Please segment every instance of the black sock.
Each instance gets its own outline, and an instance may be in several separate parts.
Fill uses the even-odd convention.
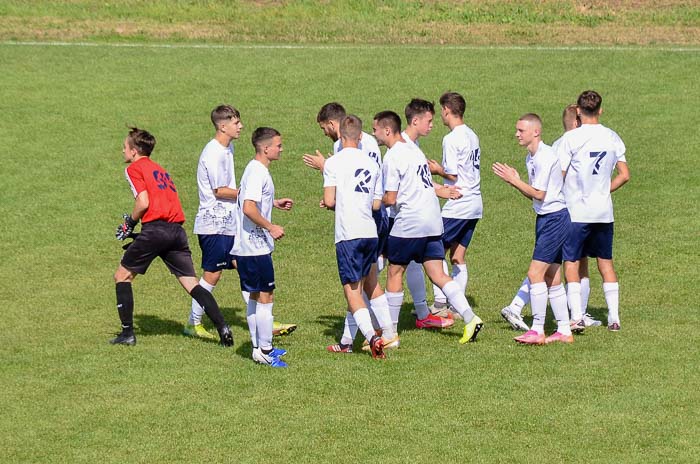
[[[203,309],[205,313],[215,325],[218,331],[227,325],[224,318],[220,310],[216,301],[211,293],[199,285],[196,285],[190,293],[192,297]]]
[[[116,285],[116,291],[117,307],[122,327],[122,332],[133,334],[133,310],[134,304],[133,297],[132,284],[129,282],[118,282]]]
[[[270,349],[261,349],[262,353],[268,355],[273,351],[273,348],[268,348]]]

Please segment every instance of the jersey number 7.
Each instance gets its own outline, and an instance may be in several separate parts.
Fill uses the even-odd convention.
[[[597,158],[593,168],[592,174],[594,175],[598,175],[599,173],[600,165],[602,161],[602,159],[606,156],[607,152],[605,151],[601,151],[603,152],[590,152],[589,154],[591,158]]]

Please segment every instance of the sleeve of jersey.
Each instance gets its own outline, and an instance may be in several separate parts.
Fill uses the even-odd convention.
[[[247,176],[244,196],[243,201],[248,200],[259,202],[262,200],[263,181],[264,175],[259,171],[256,170],[252,172]]]
[[[131,188],[134,197],[136,197],[142,192],[146,190],[146,184],[143,175],[142,171],[132,164],[130,164],[125,170],[125,176]]]
[[[457,161],[458,157],[457,156],[459,149],[452,143],[448,140],[443,140],[443,154],[442,165],[444,169],[446,174],[453,175],[457,175],[458,173]]]
[[[534,168],[535,174],[531,184],[532,187],[540,191],[546,191],[549,180],[550,173],[552,164],[547,162],[538,156],[534,157]],[[552,160],[556,163],[556,157]]]
[[[227,187],[229,183],[229,179],[225,179],[226,175],[223,160],[219,159],[218,160],[211,157],[207,157],[202,160],[207,173],[208,180],[212,189],[217,189],[221,187]]]
[[[333,187],[337,186],[336,173],[335,175],[332,159],[327,159],[324,165],[323,174],[324,183],[322,187]]]
[[[383,196],[384,192],[383,187],[383,178],[382,170],[377,169],[376,174],[374,177],[374,195],[373,200],[381,200]]]
[[[396,165],[396,160],[392,158],[393,159],[387,160],[385,157],[383,168],[384,184],[384,188],[385,192],[397,192],[399,188],[400,178],[400,171]]]
[[[565,136],[558,145],[556,149],[555,155],[559,161],[560,165],[562,171],[567,171],[571,161],[571,155],[568,141]]]
[[[617,162],[626,162],[626,158],[625,154],[626,152],[626,148],[624,143],[619,136],[615,132],[614,137],[614,142],[616,153],[617,158]]]

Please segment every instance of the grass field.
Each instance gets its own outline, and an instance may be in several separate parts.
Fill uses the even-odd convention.
[[[700,52],[640,49],[574,50],[557,49],[402,47],[199,47],[157,48],[139,45],[140,38],[125,47],[0,44],[1,69],[0,136],[2,151],[0,298],[6,325],[0,336],[0,462],[392,462],[697,462],[700,402],[696,328],[700,322],[696,306],[700,186],[695,138]],[[469,255],[469,299],[487,325],[475,345],[459,346],[460,326],[437,334],[413,330],[408,296],[401,320],[402,346],[382,363],[360,353],[338,357],[323,352],[340,334],[344,314],[333,249],[333,214],[320,210],[321,176],[302,165],[301,154],[318,148],[327,153],[331,146],[314,121],[320,105],[336,99],[367,122],[380,109],[400,111],[414,95],[436,100],[448,88],[465,94],[468,104],[466,121],[481,136],[484,209]],[[278,195],[295,198],[294,211],[272,213],[288,234],[275,249],[277,320],[298,322],[300,329],[278,343],[289,350],[289,370],[279,371],[253,365],[236,273],[225,275],[215,294],[234,330],[236,345],[232,350],[180,336],[191,301],[159,262],[134,283],[138,345],[130,349],[106,344],[118,327],[112,276],[122,252],[113,230],[133,202],[123,175],[121,145],[128,123],[147,128],[159,139],[153,158],[167,168],[178,186],[190,234],[197,203],[195,175],[197,156],[212,134],[208,116],[212,106],[228,101],[241,109],[245,129],[236,147],[237,179],[253,153],[248,140],[255,126],[270,125],[283,132],[285,152],[272,169]],[[614,195],[616,223],[615,254],[621,285],[622,332],[591,329],[570,347],[518,347],[497,312],[510,300],[529,263],[534,219],[529,203],[489,172],[492,161],[504,161],[522,168],[523,153],[513,138],[516,117],[531,110],[543,116],[548,143],[560,135],[560,110],[586,88],[596,88],[604,97],[603,123],[615,129],[627,144],[632,181]],[[429,156],[439,160],[444,127],[437,126],[421,145]],[[598,276],[592,273],[591,313],[604,318],[606,310]],[[191,240],[196,262],[201,255]],[[20,2],[8,2],[3,14]]]

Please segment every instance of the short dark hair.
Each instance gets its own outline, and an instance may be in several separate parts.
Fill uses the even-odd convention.
[[[332,120],[337,120],[339,121],[346,116],[346,111],[344,107],[339,103],[335,102],[331,102],[326,104],[322,106],[317,116],[317,123],[326,122]]]
[[[349,115],[341,120],[339,129],[341,137],[356,139],[360,139],[362,132],[362,122],[360,118],[354,115]]]
[[[373,118],[377,123],[378,126],[383,127],[388,127],[394,133],[401,133],[401,120],[398,114],[390,110],[386,110],[378,113]]]
[[[424,113],[429,112],[434,115],[435,114],[434,105],[433,103],[422,99],[414,98],[409,103],[405,108],[405,114],[406,120],[408,125],[410,125],[413,118]]]
[[[251,137],[251,141],[257,153],[264,142],[281,135],[280,132],[273,128],[267,127],[260,127],[255,129]]]
[[[447,108],[451,113],[460,117],[463,117],[466,107],[466,102],[464,98],[458,93],[454,92],[446,92],[440,97],[439,101],[441,106]]]
[[[562,119],[563,125],[565,130],[570,130],[570,128],[575,128],[581,126],[581,121],[577,111],[578,107],[576,104],[570,104],[565,107],[562,114]]]
[[[145,156],[150,156],[156,144],[156,140],[154,136],[147,131],[136,127],[129,126],[129,132],[127,138],[128,143],[130,147],[136,149],[139,154]]]
[[[237,119],[240,120],[240,114],[238,110],[230,105],[218,105],[211,113],[211,120],[215,128],[218,129],[218,126],[221,122],[233,119]]]
[[[578,98],[577,103],[580,112],[587,116],[592,117],[598,115],[602,104],[602,98],[596,91],[590,90],[582,92]]]

